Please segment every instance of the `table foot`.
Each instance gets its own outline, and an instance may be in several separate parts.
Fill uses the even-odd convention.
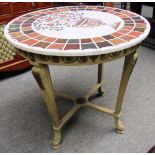
[[[116,131],[117,133],[122,134],[125,132],[124,129],[124,127],[122,121],[121,122],[120,118],[113,118],[115,119],[115,123]]]
[[[60,144],[56,145],[52,145],[53,150],[56,150],[60,148]]]
[[[54,130],[54,135],[53,139],[52,146],[54,150],[58,149],[60,147],[61,135],[61,130],[58,131]]]
[[[125,130],[123,129],[124,130],[120,130],[116,129],[116,132],[120,134],[124,134]]]

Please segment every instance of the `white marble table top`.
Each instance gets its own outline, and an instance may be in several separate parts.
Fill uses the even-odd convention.
[[[11,44],[20,49],[24,50],[28,52],[40,54],[44,55],[65,56],[80,56],[95,55],[113,52],[125,49],[133,46],[139,43],[147,37],[149,33],[150,29],[150,25],[148,21],[143,17],[139,15],[129,11],[111,7],[93,6],[66,6],[64,7],[50,8],[28,13],[19,17],[15,18],[13,21],[9,22],[5,28],[5,35],[7,39]]]

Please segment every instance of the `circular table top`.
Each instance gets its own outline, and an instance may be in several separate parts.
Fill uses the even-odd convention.
[[[65,56],[80,56],[95,55],[114,52],[128,48],[135,45],[139,43],[147,37],[149,33],[150,29],[150,25],[148,21],[143,17],[139,15],[129,11],[111,7],[95,6],[66,6],[64,7],[50,8],[28,13],[19,17],[8,23],[6,27],[4,32],[6,37],[8,41],[16,47],[23,50],[30,52],[44,55]]]

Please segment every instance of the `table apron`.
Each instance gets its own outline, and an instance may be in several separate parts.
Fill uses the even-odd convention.
[[[136,45],[131,47],[120,51],[118,51],[111,53],[97,55],[85,56],[58,56],[42,55],[28,52],[18,49],[18,53],[25,58],[29,60],[29,61],[32,65],[43,64],[49,64],[63,66],[78,66],[87,65],[100,64],[106,62],[107,62],[121,58],[126,56],[134,52],[138,49],[139,45],[139,44]]]

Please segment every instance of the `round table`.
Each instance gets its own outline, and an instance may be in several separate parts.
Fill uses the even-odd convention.
[[[150,29],[150,25],[146,19],[139,15],[129,11],[111,7],[95,6],[67,6],[63,7],[51,8],[28,13],[19,17],[8,23],[5,29],[5,35],[8,41],[18,49],[18,53],[27,59],[33,65],[32,72],[41,90],[50,115],[52,120],[53,131],[53,148],[56,149],[59,147],[61,138],[61,129],[68,120],[82,107],[89,107],[108,114],[114,117],[116,130],[119,133],[124,133],[124,128],[121,120],[120,119],[122,102],[129,78],[138,58],[137,49],[142,41],[148,36]],[[83,97],[77,98],[54,90],[52,84],[51,77],[48,66],[50,64],[55,65],[70,66],[89,65],[98,64],[98,76],[97,83],[90,88]],[[103,81],[102,75],[103,69],[103,64],[106,62],[115,60],[124,57],[125,57],[123,70],[115,108],[114,110],[101,106],[95,104],[90,101],[90,98],[97,90],[100,97],[104,93],[102,89]],[[58,96],[72,100],[74,102],[74,106],[60,119],[55,101],[55,96]]]

